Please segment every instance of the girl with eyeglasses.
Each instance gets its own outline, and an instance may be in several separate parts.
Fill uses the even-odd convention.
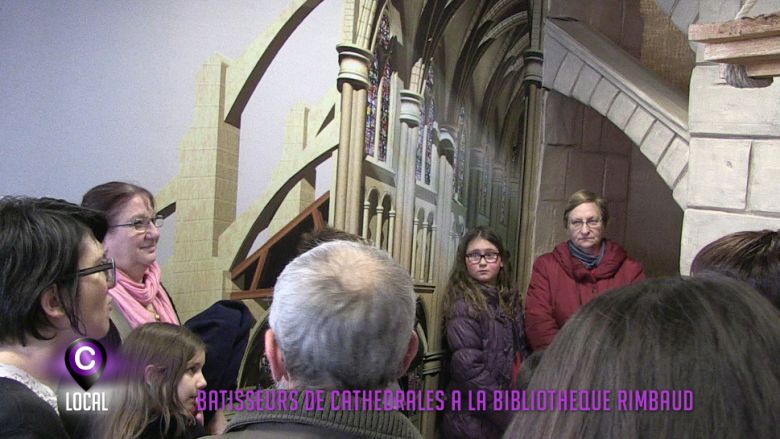
[[[448,285],[444,308],[446,317],[445,328],[449,354],[449,382],[447,386],[449,391],[460,391],[465,399],[468,392],[485,391],[488,411],[467,411],[465,404],[462,411],[448,411],[443,414],[442,437],[453,438],[474,438],[487,439],[500,437],[511,420],[511,411],[492,411],[492,394],[494,390],[506,390],[514,387],[521,360],[527,355],[528,351],[523,329],[522,308],[518,291],[512,287],[507,251],[498,235],[487,227],[479,226],[464,236],[460,242]]]
[[[609,218],[607,200],[589,191],[581,190],[571,195],[563,215],[563,223],[568,235],[568,240],[557,245],[553,251],[539,257],[534,264],[526,299],[526,332],[533,351],[543,350],[548,346],[565,323],[580,307],[609,290],[641,281],[645,278],[641,263],[629,257],[626,251],[617,243],[604,237]]]

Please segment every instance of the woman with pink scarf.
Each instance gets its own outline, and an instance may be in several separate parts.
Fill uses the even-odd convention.
[[[110,182],[92,188],[83,196],[82,205],[105,213],[109,222],[109,228],[104,241],[106,254],[115,260],[117,274],[116,285],[108,291],[114,302],[114,311],[111,319],[113,324],[106,343],[115,346],[128,334],[131,329],[143,324],[153,322],[180,323],[171,299],[161,282],[161,274],[156,252],[163,218],[156,214],[154,199],[153,195],[145,189],[133,184],[122,182]]]
[[[108,231],[104,239],[105,255],[114,259],[116,266],[116,285],[108,291],[113,300],[114,310],[111,315],[111,325],[108,335],[101,340],[106,348],[115,351],[133,328],[152,322],[161,322],[179,325],[180,322],[170,296],[162,284],[160,267],[157,261],[157,247],[163,218],[156,214],[154,196],[147,190],[134,184],[123,182],[109,182],[90,189],[83,197],[82,205],[103,212],[108,220]],[[222,300],[215,303],[185,323],[209,348],[203,372],[209,384],[206,390],[230,390],[236,388],[236,380],[251,326],[255,321],[246,306],[239,301]],[[204,413],[208,431],[213,434],[221,432],[225,418],[208,411]]]

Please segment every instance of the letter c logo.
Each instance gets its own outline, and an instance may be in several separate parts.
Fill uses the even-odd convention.
[[[76,350],[75,355],[75,360],[76,366],[80,369],[84,371],[88,371],[95,367],[95,359],[90,360],[89,364],[85,366],[81,360],[82,352],[86,351],[92,356],[94,357],[96,353],[92,347],[88,346],[81,346]]]

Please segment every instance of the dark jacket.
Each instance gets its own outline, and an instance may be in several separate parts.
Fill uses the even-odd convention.
[[[577,259],[572,256],[567,242],[559,243],[552,252],[540,256],[534,264],[526,299],[526,333],[531,346],[535,351],[545,349],[565,323],[581,306],[609,290],[641,281],[645,278],[641,263],[629,257],[624,249],[613,241],[605,240],[606,249],[603,257],[598,266],[589,270]]]
[[[448,346],[451,353],[449,364],[450,380],[448,387],[448,392],[459,391],[462,398],[461,411],[451,411],[449,403],[442,422],[442,436],[449,439],[464,438],[476,438],[483,439],[500,438],[511,420],[512,412],[506,411],[497,412],[490,409],[493,405],[492,391],[510,389],[516,351],[524,357],[527,352],[527,346],[523,332],[522,306],[516,305],[517,313],[511,317],[499,305],[497,289],[482,287],[487,301],[488,311],[480,312],[462,298],[455,301],[448,314],[446,325],[446,334]],[[468,411],[468,402],[469,393],[475,398],[478,391],[483,392],[487,399],[487,411]],[[517,291],[513,296],[519,301]]]
[[[0,438],[51,439],[68,439],[68,435],[58,414],[49,404],[39,397],[25,385],[9,378],[0,378],[0,428]]]
[[[193,424],[185,426],[181,435],[175,435],[177,425],[175,418],[171,418],[171,424],[166,435],[163,433],[164,429],[162,418],[158,417],[148,425],[140,435],[138,439],[194,439],[202,437],[206,435],[206,432],[203,426],[196,422]]]
[[[210,436],[206,438],[219,437],[241,439],[283,438],[288,439],[324,439],[328,438],[351,439],[423,439],[418,430],[407,417],[398,411],[372,410],[367,411],[349,410],[333,410],[332,398],[338,398],[338,394],[334,395],[332,391],[325,391],[325,400],[321,409],[307,410],[304,392],[300,392],[299,403],[295,409],[283,410],[254,410],[234,412],[227,412],[228,423],[225,433],[220,436]],[[337,401],[334,407],[341,407]]]

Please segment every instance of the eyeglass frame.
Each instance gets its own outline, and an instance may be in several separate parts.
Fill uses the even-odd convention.
[[[603,219],[601,218],[596,219],[592,218],[587,220],[580,220],[568,221],[569,226],[576,230],[581,230],[586,224],[589,229],[600,228],[603,224]]]
[[[479,264],[484,257],[486,263],[497,263],[501,255],[499,252],[487,252],[483,253],[473,252],[465,255],[465,260],[466,258],[467,263],[474,264]],[[474,259],[477,255],[478,259]],[[492,262],[490,259],[493,259]]]
[[[131,222],[122,224],[118,224],[109,226],[109,228],[122,227],[132,227],[135,231],[142,232],[147,232],[152,224],[158,229],[162,228],[164,221],[164,217],[161,215],[157,215],[152,218],[140,218],[136,219]]]
[[[104,272],[108,271],[106,278],[109,289],[116,285],[116,267],[115,262],[113,258],[106,258],[107,261],[92,267],[88,267],[77,271],[77,278],[83,277],[100,272]]]

